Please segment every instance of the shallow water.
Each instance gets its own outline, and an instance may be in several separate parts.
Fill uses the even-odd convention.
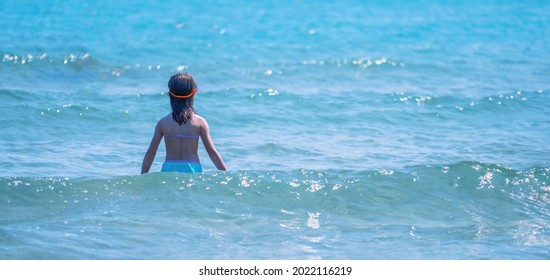
[[[3,1],[0,5],[0,107],[0,259],[15,259],[501,259],[550,259],[549,171],[550,147],[550,75],[550,5],[539,1],[504,1],[473,4],[469,1],[433,2],[342,1],[328,4],[320,1],[269,1],[257,2],[177,1],[128,3],[106,1],[80,2],[52,1]],[[202,148],[199,153],[206,173],[196,175],[155,173],[137,176],[156,121],[170,112],[165,83],[175,72],[190,72],[200,87],[195,100],[196,110],[209,121],[214,142],[231,171],[218,173]],[[159,171],[165,155],[162,144],[151,171]]]

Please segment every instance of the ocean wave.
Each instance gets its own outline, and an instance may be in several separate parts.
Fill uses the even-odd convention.
[[[99,61],[96,60],[91,54],[87,53],[73,54],[69,54],[57,56],[53,56],[46,53],[28,54],[13,54],[3,53],[1,63],[7,65],[18,65],[22,66],[31,67],[34,65],[65,65],[70,66],[73,70],[78,71],[82,70],[85,67],[100,65]]]
[[[4,53],[0,62],[0,67],[5,68],[15,74],[14,77],[24,79],[29,77],[36,73],[42,73],[39,75],[33,75],[35,80],[49,79],[70,78],[74,81],[85,81],[88,83],[92,83],[98,80],[106,80],[110,79],[125,78],[135,82],[135,79],[140,80],[144,77],[159,76],[169,77],[173,73],[183,71],[189,67],[188,65],[170,65],[154,63],[139,63],[141,62],[127,63],[115,62],[109,61],[104,58],[97,58],[88,52],[80,53],[58,54],[52,55],[46,53],[26,54],[20,54]]]
[[[324,66],[349,67],[365,68],[378,67],[388,66],[395,67],[404,67],[405,63],[396,59],[394,59],[383,57],[376,58],[341,58],[331,59],[309,60],[305,60],[301,61],[301,65]]]
[[[535,167],[520,171],[493,164],[474,162],[459,162],[454,164],[410,167],[400,170],[314,170],[210,172],[201,174],[155,173],[139,176],[120,176],[102,179],[0,177],[0,209],[2,213],[0,232],[6,258],[107,258],[111,259],[124,258],[219,258],[404,258],[388,248],[386,242],[406,243],[411,248],[424,248],[407,257],[420,258],[547,258],[550,235],[548,206],[550,202],[550,167]],[[468,251],[455,246],[427,246],[425,242],[443,242],[443,238],[454,244],[482,242],[492,250]],[[352,243],[362,248],[364,243],[386,251],[376,252],[371,249],[334,252],[331,248]],[[35,247],[45,237],[52,245]],[[279,242],[285,242],[285,246],[277,250],[264,250],[277,247]],[[247,240],[256,240],[257,244],[249,244]]]
[[[410,105],[425,106],[437,109],[455,109],[461,111],[482,111],[489,110],[493,112],[498,108],[519,110],[541,106],[545,106],[548,101],[546,92],[542,90],[530,91],[523,91],[519,90],[511,93],[505,93],[491,94],[487,95],[483,94],[471,97],[463,95],[444,95],[422,95],[408,94],[403,92],[386,94],[387,99],[391,98],[395,101]]]
[[[362,192],[383,182],[389,183],[407,193],[409,187],[420,186],[434,190],[449,188],[481,193],[485,190],[512,191],[528,188],[541,194],[550,192],[550,167],[534,167],[523,170],[517,170],[497,164],[491,164],[472,161],[465,161],[452,164],[411,166],[398,169],[382,170],[354,170],[336,169],[314,170],[310,169],[259,171],[254,170],[222,172],[209,172],[198,174],[170,173],[154,173],[138,176],[119,176],[106,179],[76,179],[52,177],[0,177],[0,184],[4,191],[11,190],[33,193],[66,191],[80,193],[83,188],[91,188],[84,193],[90,193],[90,190],[114,194],[127,191],[153,191],[169,187],[179,190],[196,188],[206,190],[226,192],[227,189],[244,191],[248,189],[270,190],[276,192],[299,191],[315,193],[337,193],[344,189],[353,192]]]

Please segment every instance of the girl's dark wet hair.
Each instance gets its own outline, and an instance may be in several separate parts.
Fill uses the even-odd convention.
[[[192,117],[195,112],[193,106],[194,96],[193,91],[197,91],[197,87],[191,75],[179,73],[172,76],[169,81],[168,84],[169,89],[172,94],[169,94],[172,111],[172,116],[174,120],[180,125],[183,123],[187,123]],[[180,96],[186,96],[191,94],[191,96],[184,98],[177,98],[171,95]]]

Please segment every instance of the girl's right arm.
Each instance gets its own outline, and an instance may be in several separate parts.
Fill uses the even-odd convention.
[[[222,158],[216,149],[211,138],[208,124],[205,119],[202,119],[201,124],[201,132],[200,130],[201,139],[206,150],[210,158],[218,170],[227,170],[227,168]]]
[[[153,162],[159,145],[161,141],[163,136],[162,133],[160,126],[160,121],[159,121],[156,126],[152,140],[143,160],[141,172],[141,174],[148,173]]]

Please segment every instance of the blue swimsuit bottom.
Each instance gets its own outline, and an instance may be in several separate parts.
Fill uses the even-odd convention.
[[[194,173],[198,173],[203,172],[202,168],[200,163],[196,162],[188,161],[172,160],[168,160],[166,161],[165,161],[162,167],[161,172],[173,172]]]

